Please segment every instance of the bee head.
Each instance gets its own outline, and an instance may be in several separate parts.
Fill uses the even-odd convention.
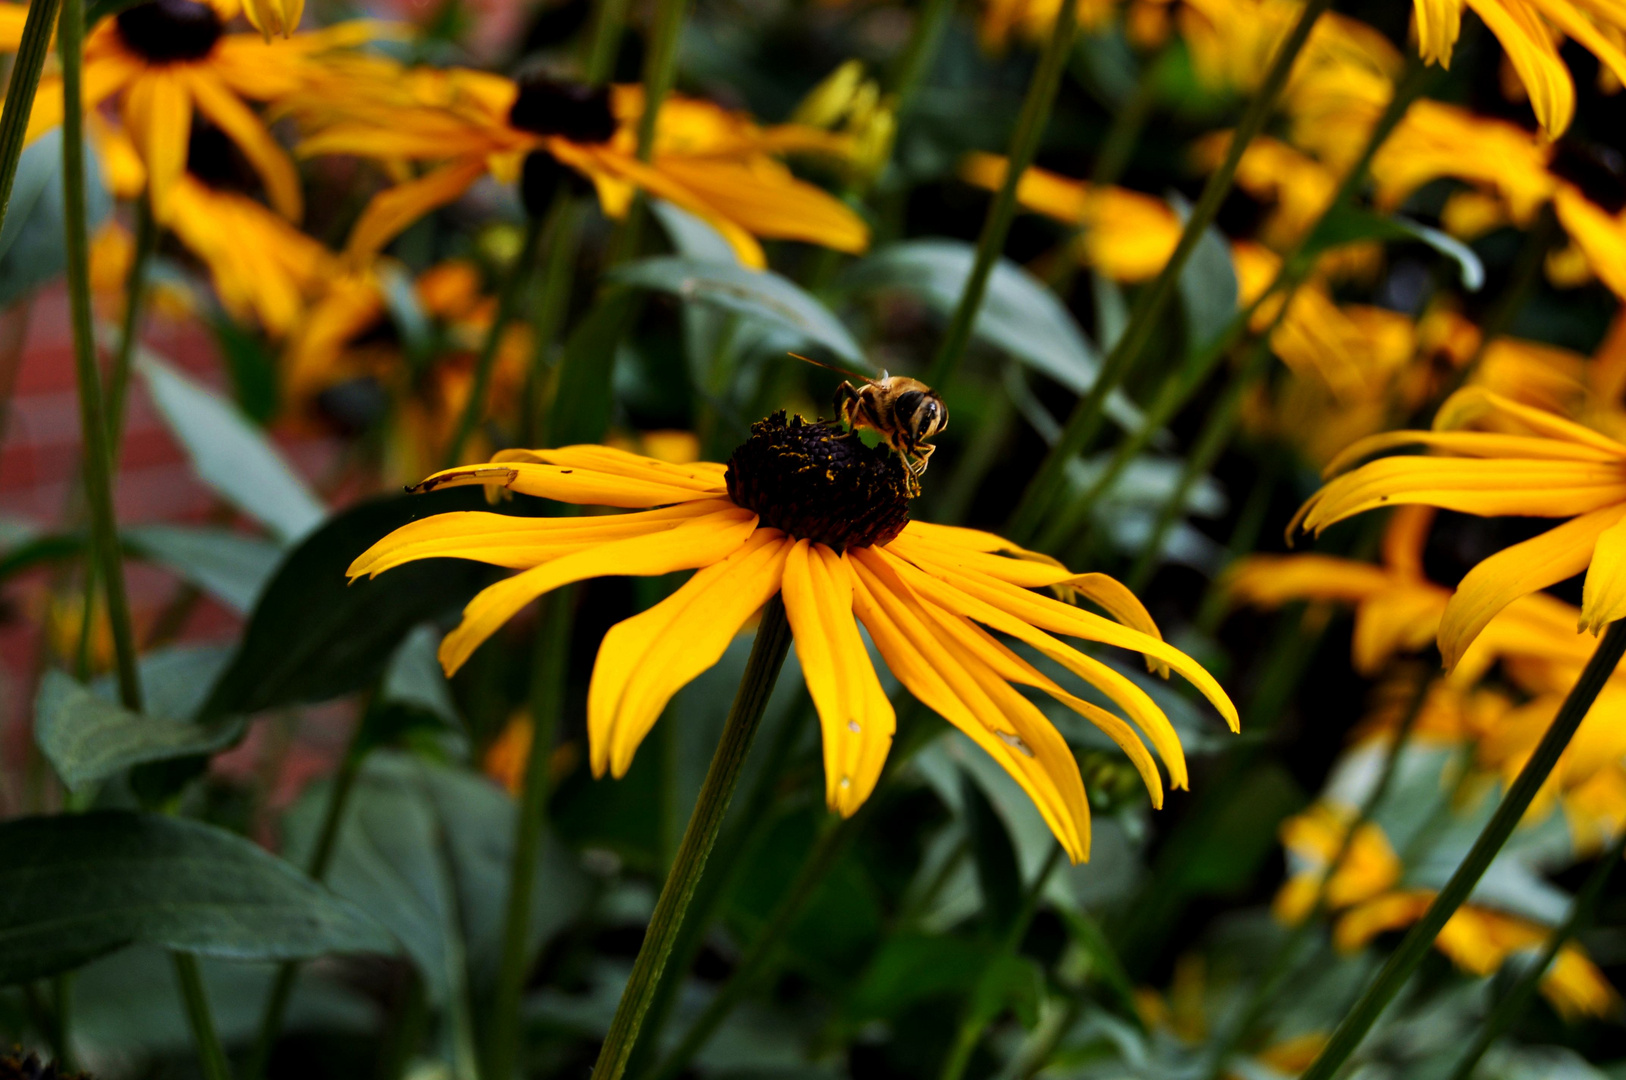
[[[901,393],[896,402],[896,415],[904,420],[909,431],[918,439],[930,438],[944,429],[948,419],[946,407],[936,394],[928,391],[911,390]]]

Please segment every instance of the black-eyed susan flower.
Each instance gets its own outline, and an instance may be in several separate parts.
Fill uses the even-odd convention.
[[[636,131],[645,104],[641,87],[594,88],[537,77],[520,82],[468,69],[405,69],[379,57],[331,68],[290,106],[312,132],[299,148],[302,154],[349,154],[394,163],[432,163],[430,171],[376,195],[354,227],[348,249],[358,257],[376,251],[419,217],[454,200],[488,172],[504,182],[521,181],[526,203],[542,213],[557,183],[576,175],[591,180],[607,215],[621,217],[638,189],[687,209],[716,227],[750,266],[766,265],[757,238],[801,240],[855,253],[868,246],[868,228],[850,208],[824,191],[795,177],[775,155],[793,150],[845,154],[850,138],[796,124],[761,128],[744,116],[701,101],[677,96],[662,104],[651,161],[639,160]]]
[[[1447,668],[1454,667],[1488,622],[1512,602],[1586,571],[1579,625],[1595,632],[1626,614],[1626,493],[1626,445],[1572,421],[1472,386],[1454,394],[1438,410],[1433,431],[1394,431],[1358,440],[1326,468],[1329,480],[1300,510],[1290,527],[1320,532],[1332,524],[1376,507],[1423,504],[1480,516],[1526,516],[1570,519],[1552,530],[1507,548],[1478,564],[1461,581],[1442,614],[1437,640]],[[1406,446],[1420,446],[1436,452],[1422,456],[1385,456],[1350,469],[1365,458]]]
[[[88,111],[117,98],[124,123],[147,169],[149,198],[155,218],[167,226],[176,214],[170,195],[184,174],[194,110],[206,117],[235,144],[262,179],[271,204],[287,218],[297,220],[302,213],[302,192],[293,162],[248,103],[270,101],[299,89],[322,53],[360,45],[388,31],[383,24],[353,21],[270,45],[258,35],[226,33],[226,23],[239,12],[235,0],[151,0],[128,8],[92,29],[85,42],[83,100]],[[30,139],[62,122],[62,96],[60,76],[42,78],[27,132]],[[24,5],[6,4],[7,17],[0,19],[0,50],[15,51],[20,43]]]
[[[1157,806],[1163,781],[1143,738],[1155,748],[1176,788],[1188,782],[1181,744],[1166,716],[1133,680],[1060,640],[1069,637],[1140,652],[1155,666],[1180,672],[1236,727],[1236,711],[1211,674],[1162,640],[1144,608],[1123,586],[1101,574],[1077,574],[988,533],[910,521],[908,476],[894,455],[829,425],[776,416],[758,423],[728,464],[675,465],[599,446],[503,452],[489,463],[446,470],[424,480],[419,490],[476,483],[570,503],[614,507],[634,512],[609,516],[530,518],[473,512],[443,514],[407,525],[381,540],[350,565],[350,576],[374,575],[415,559],[459,556],[522,571],[475,596],[439,651],[449,672],[526,604],[551,589],[592,577],[697,571],[673,596],[608,631],[596,661],[588,698],[590,757],[595,774],[625,775],[637,748],[675,692],[717,661],[745,621],[776,594],[781,595],[823,733],[827,803],[845,816],[869,796],[891,745],[895,717],[858,629],[861,623],[893,674],[911,693],[983,747],[1027,791],[1072,860],[1089,856],[1089,811],[1077,762],[1062,735],[1019,686],[1047,695],[1098,726],[1129,755]],[[1076,696],[994,635],[1013,638],[1096,688],[1124,712],[1126,719]],[[1061,590],[1089,600],[1111,618],[1065,602],[1036,589]]]

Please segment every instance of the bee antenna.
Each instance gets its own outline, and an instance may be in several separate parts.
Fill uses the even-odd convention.
[[[836,372],[845,376],[867,382],[875,381],[871,376],[865,375],[837,365],[815,359],[793,352],[787,351],[787,355],[812,365]]]

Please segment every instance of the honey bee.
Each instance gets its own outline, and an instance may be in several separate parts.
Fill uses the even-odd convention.
[[[840,419],[851,430],[867,428],[876,432],[896,452],[915,482],[924,473],[935,447],[926,442],[947,428],[948,411],[941,397],[923,382],[904,376],[890,376],[884,370],[878,380],[839,367],[793,353],[793,357],[861,381],[862,385],[845,382],[839,385],[832,404]]]

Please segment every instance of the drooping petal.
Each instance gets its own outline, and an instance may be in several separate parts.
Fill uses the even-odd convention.
[[[1235,602],[1270,608],[1295,600],[1306,599],[1357,603],[1393,586],[1395,580],[1385,569],[1368,563],[1316,554],[1283,556],[1257,555],[1240,560],[1224,573],[1224,587]]]
[[[1300,527],[1318,534],[1333,524],[1372,509],[1410,504],[1423,504],[1480,516],[1574,517],[1626,500],[1626,470],[1619,463],[1402,457],[1375,460],[1329,482],[1307,501],[1290,527],[1290,531]]]
[[[1449,68],[1455,43],[1459,35],[1464,0],[1415,0],[1415,13],[1420,55],[1426,61]]]
[[[1381,433],[1363,438],[1333,458],[1323,470],[1324,477],[1332,477],[1347,470],[1359,460],[1393,449],[1414,446],[1438,450],[1454,456],[1482,459],[1554,460],[1607,463],[1621,460],[1621,452],[1553,437],[1495,432],[1449,430],[1445,431],[1397,431]]]
[[[397,235],[426,214],[457,199],[486,171],[482,159],[455,160],[416,179],[381,192],[372,199],[354,226],[346,248],[346,255],[359,262],[376,253]]]
[[[895,715],[872,664],[852,614],[852,572],[845,558],[823,545],[801,539],[790,548],[784,569],[783,597],[802,671],[821,722],[828,807],[848,818],[868,798],[880,774],[894,734]]]
[[[206,67],[180,67],[197,108],[219,127],[243,153],[262,180],[272,206],[287,219],[296,222],[302,217],[303,201],[299,178],[291,159],[257,116]]]
[[[639,745],[676,692],[718,661],[743,623],[779,590],[789,543],[777,529],[757,529],[733,554],[698,571],[682,588],[654,607],[615,626],[605,636],[596,661],[588,694],[588,729],[593,775],[624,776]]]
[[[1626,516],[1626,505],[1615,505],[1582,515],[1529,540],[1507,548],[1479,563],[1463,578],[1442,616],[1439,633],[1439,647],[1447,670],[1454,668],[1466,649],[1490,620],[1511,602],[1580,573],[1588,566],[1599,536]]]
[[[406,524],[381,539],[354,560],[346,572],[352,578],[364,575],[374,577],[397,566],[419,559],[449,557],[469,559],[512,569],[528,569],[546,561],[598,545],[669,530],[694,519],[722,512],[731,512],[743,519],[751,514],[722,500],[685,503],[650,511],[590,517],[535,518],[480,512],[456,512],[440,514]]]
[[[268,42],[274,34],[289,38],[300,23],[305,0],[244,0],[243,6],[244,14],[255,28],[261,31]]]
[[[526,462],[514,462],[464,466],[435,473],[419,484],[415,490],[428,491],[446,487],[477,485],[498,485],[519,493],[568,503],[634,509],[724,497],[726,491],[708,490],[609,471]]]
[[[728,466],[718,463],[699,461],[679,464],[639,455],[611,447],[591,445],[574,445],[558,448],[533,450],[515,449],[500,451],[492,457],[494,462],[531,462],[588,470],[685,488],[725,497],[727,488],[724,475]]]
[[[1599,432],[1554,413],[1518,402],[1484,388],[1471,386],[1458,391],[1446,400],[1437,411],[1433,426],[1436,431],[1453,430],[1490,419],[1506,425],[1523,428],[1527,433],[1549,439],[1563,440],[1590,447],[1615,458],[1626,458],[1626,445]]]
[[[982,575],[929,563],[921,569],[959,590],[1039,629],[1136,651],[1166,663],[1195,687],[1216,707],[1233,731],[1239,728],[1239,719],[1234,705],[1214,678],[1190,657],[1164,642],[1090,612]]]
[[[912,565],[883,548],[882,553],[892,567],[912,588],[938,605],[1026,643],[1103,692],[1130,717],[1152,743],[1168,769],[1172,786],[1181,790],[1188,785],[1187,767],[1181,742],[1167,716],[1145,692],[1124,675],[1096,659],[1084,654],[1019,618],[934,577],[928,565]]]
[[[1449,598],[1448,590],[1419,582],[1416,586],[1398,585],[1369,599],[1357,609],[1352,644],[1352,662],[1358,673],[1374,678],[1397,652],[1423,649],[1436,637],[1441,617]]]
[[[1619,520],[1599,534],[1591,554],[1584,584],[1580,628],[1596,634],[1607,624],[1626,616],[1626,513]]]
[[[1565,132],[1573,117],[1575,104],[1575,86],[1548,30],[1534,8],[1523,0],[1466,0],[1498,39],[1526,90],[1538,122],[1549,137],[1556,138]]]
[[[1007,770],[1029,796],[1073,862],[1088,860],[1090,837],[1087,818],[1081,833],[1055,777],[1050,774],[1017,734],[1009,730],[1011,723],[967,670],[965,658],[954,656],[898,595],[885,588],[864,565],[861,551],[851,560],[854,571],[853,606],[895,676],[916,697],[964,733]],[[1071,770],[1077,775],[1076,761]]]
[[[728,558],[750,539],[756,523],[756,516],[732,510],[688,521],[671,530],[601,544],[548,562],[484,589],[465,607],[461,624],[442,641],[439,656],[448,676],[458,670],[479,645],[532,600],[555,588],[594,577],[617,575],[651,576],[716,564]]]
[[[154,217],[161,224],[168,222],[170,192],[185,171],[193,104],[183,78],[171,69],[154,67],[133,81],[124,97],[124,116],[133,140],[140,150],[148,171],[149,198]]]

